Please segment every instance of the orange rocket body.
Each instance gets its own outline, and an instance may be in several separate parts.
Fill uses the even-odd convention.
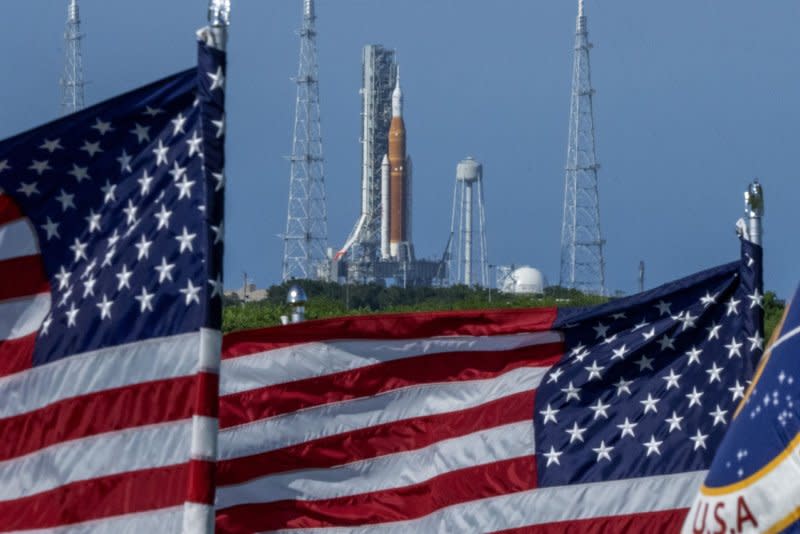
[[[403,118],[396,116],[392,118],[389,133],[389,145],[388,156],[390,167],[390,208],[389,231],[390,247],[393,256],[397,256],[399,244],[407,241],[405,216],[407,211],[406,200],[406,133]]]

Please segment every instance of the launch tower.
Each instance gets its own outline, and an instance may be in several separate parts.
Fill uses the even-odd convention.
[[[321,134],[319,89],[314,0],[303,0],[303,26],[299,33],[301,42],[298,75],[296,79],[297,93],[293,140],[287,221],[284,237],[284,250],[282,270],[282,280],[299,279],[318,279],[327,277],[327,214],[323,167],[323,154]]]
[[[60,81],[62,89],[62,101],[61,110],[63,115],[73,113],[84,108],[84,89],[85,83],[83,69],[81,47],[82,34],[80,28],[80,21],[78,0],[69,0],[67,14],[66,27],[64,37],[65,62],[64,69],[64,74]]]
[[[593,106],[593,94],[589,53],[591,46],[588,40],[587,18],[584,12],[584,0],[579,0],[574,56],[568,148],[566,169],[561,246],[560,286],[597,294],[605,294],[605,282],[603,249],[605,242],[601,234],[597,171],[599,167],[596,160]]]

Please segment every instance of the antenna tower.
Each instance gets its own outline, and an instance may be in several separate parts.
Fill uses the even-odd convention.
[[[65,59],[64,74],[61,80],[62,92],[62,114],[64,115],[76,112],[84,108],[84,88],[85,84],[81,50],[81,42],[83,35],[80,30],[80,21],[78,4],[77,0],[69,0],[66,27],[64,36],[65,44]]]
[[[596,160],[594,117],[593,112],[593,90],[591,81],[590,52],[591,45],[588,40],[587,18],[584,13],[584,1],[579,0],[575,45],[568,147],[566,171],[561,246],[560,286],[597,294],[606,294],[603,249],[605,242],[601,235],[597,171],[599,166]]]
[[[326,277],[327,255],[327,224],[326,199],[323,170],[323,155],[321,134],[319,89],[314,0],[303,0],[303,26],[299,33],[300,39],[300,58],[298,75],[295,81],[297,85],[296,109],[294,126],[287,222],[284,238],[284,250],[282,270],[283,282],[293,279],[317,279]]]

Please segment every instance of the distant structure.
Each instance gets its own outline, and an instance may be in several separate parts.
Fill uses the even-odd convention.
[[[489,288],[489,267],[487,255],[487,248],[483,186],[483,168],[481,164],[469,156],[457,164],[451,223],[451,245],[454,249],[450,256],[450,272],[454,282],[470,286],[477,285]]]
[[[638,287],[640,293],[644,291],[645,279],[645,263],[642,259],[639,263]]]
[[[85,85],[81,47],[82,35],[80,27],[78,0],[69,0],[67,14],[66,27],[64,37],[65,63],[63,76],[60,81],[62,89],[62,99],[61,110],[63,116],[84,109],[84,89]]]
[[[572,85],[569,136],[566,168],[561,247],[560,286],[595,294],[606,294],[603,249],[605,243],[601,233],[597,170],[599,166],[596,159],[593,108],[593,93],[589,53],[591,46],[588,40],[587,18],[584,13],[584,1],[579,0]]]
[[[416,258],[412,236],[412,193],[413,169],[411,157],[407,153],[406,133],[403,115],[403,96],[395,53],[379,45],[366,45],[362,51],[362,138],[361,206],[358,220],[343,246],[331,260],[331,279],[352,283],[365,283],[394,284],[406,286],[444,285],[448,274],[443,260],[426,260]]]
[[[542,295],[547,285],[546,279],[543,274],[539,270],[529,266],[524,266],[517,268],[513,266],[500,266],[498,269],[498,289],[503,293],[527,295]]]
[[[321,279],[327,277],[327,217],[326,198],[323,169],[323,151],[321,133],[319,89],[314,0],[303,0],[303,25],[300,31],[300,58],[297,79],[297,93],[292,152],[288,208],[286,230],[284,236],[284,251],[282,269],[283,282],[293,279]]]

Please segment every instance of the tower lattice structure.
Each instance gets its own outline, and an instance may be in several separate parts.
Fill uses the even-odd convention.
[[[321,133],[319,87],[314,0],[303,0],[303,25],[300,31],[300,60],[296,81],[297,87],[296,109],[293,135],[288,208],[282,269],[282,280],[299,279],[317,279],[325,276],[327,262],[327,214],[323,167],[323,149]]]
[[[595,131],[593,109],[593,89],[591,79],[590,56],[591,45],[588,39],[587,19],[584,13],[583,0],[579,0],[574,55],[569,134],[566,170],[561,245],[560,286],[597,294],[605,294],[605,267],[603,250],[605,242],[601,234],[598,186],[598,164],[596,158]]]
[[[69,0],[68,7],[68,13],[64,37],[65,43],[65,56],[64,73],[61,80],[62,92],[62,103],[61,110],[64,115],[75,112],[84,108],[84,89],[85,85],[81,47],[82,35],[80,27],[78,0]]]

